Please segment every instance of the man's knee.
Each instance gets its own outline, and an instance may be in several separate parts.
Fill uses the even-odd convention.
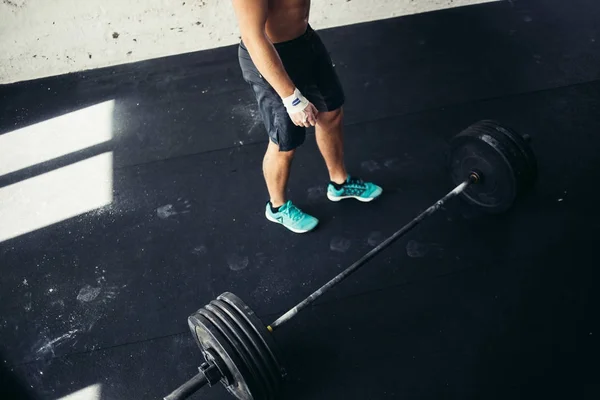
[[[278,148],[278,157],[284,158],[288,158],[290,159],[294,157],[296,150],[296,148],[292,149],[286,149]]]
[[[269,146],[268,144],[267,154],[271,154],[277,157],[282,158],[293,158],[294,154],[295,154],[296,148],[291,148],[289,149],[276,143],[272,140],[269,140]]]
[[[329,129],[339,128],[343,122],[343,108],[341,107],[335,110],[326,112],[320,112],[318,116],[317,125],[320,125],[322,128]]]

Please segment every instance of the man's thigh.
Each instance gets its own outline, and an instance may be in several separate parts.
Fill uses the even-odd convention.
[[[343,88],[328,51],[318,34],[314,32],[311,37],[311,52],[310,79],[308,79],[304,91],[305,96],[315,105],[320,112],[327,112],[337,110],[341,108],[345,101],[345,94]]]
[[[283,44],[276,44],[275,47],[286,71],[296,86],[309,101],[321,112],[332,111],[340,108],[344,103],[345,99],[343,89],[328,52],[319,35],[309,26],[305,34],[298,38]]]

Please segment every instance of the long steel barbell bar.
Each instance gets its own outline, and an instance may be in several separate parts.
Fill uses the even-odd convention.
[[[431,215],[442,207],[447,201],[463,192],[469,185],[479,182],[480,176],[473,171],[468,178],[427,209],[397,231],[391,236],[370,251],[343,271],[284,314],[266,328],[272,332],[294,317],[300,311],[309,305],[322,295],[333,286],[339,283],[361,267],[378,253],[404,235],[416,226],[427,217]]]

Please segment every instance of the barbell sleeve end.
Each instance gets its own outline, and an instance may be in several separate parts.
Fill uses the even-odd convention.
[[[163,400],[183,400],[188,398],[194,393],[208,383],[208,379],[202,371],[196,375],[183,384],[178,388],[168,395],[163,398]]]

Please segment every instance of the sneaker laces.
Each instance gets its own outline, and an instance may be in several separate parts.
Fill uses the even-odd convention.
[[[281,212],[293,221],[297,221],[301,219],[303,215],[303,212],[299,209],[290,201],[289,201],[280,209],[280,213]]]
[[[362,179],[358,178],[351,177],[348,181],[348,184],[352,186],[363,188],[367,185],[365,183]]]
[[[359,194],[363,192],[366,188],[366,184],[362,179],[353,177],[350,177],[344,185],[345,188],[353,194]]]

